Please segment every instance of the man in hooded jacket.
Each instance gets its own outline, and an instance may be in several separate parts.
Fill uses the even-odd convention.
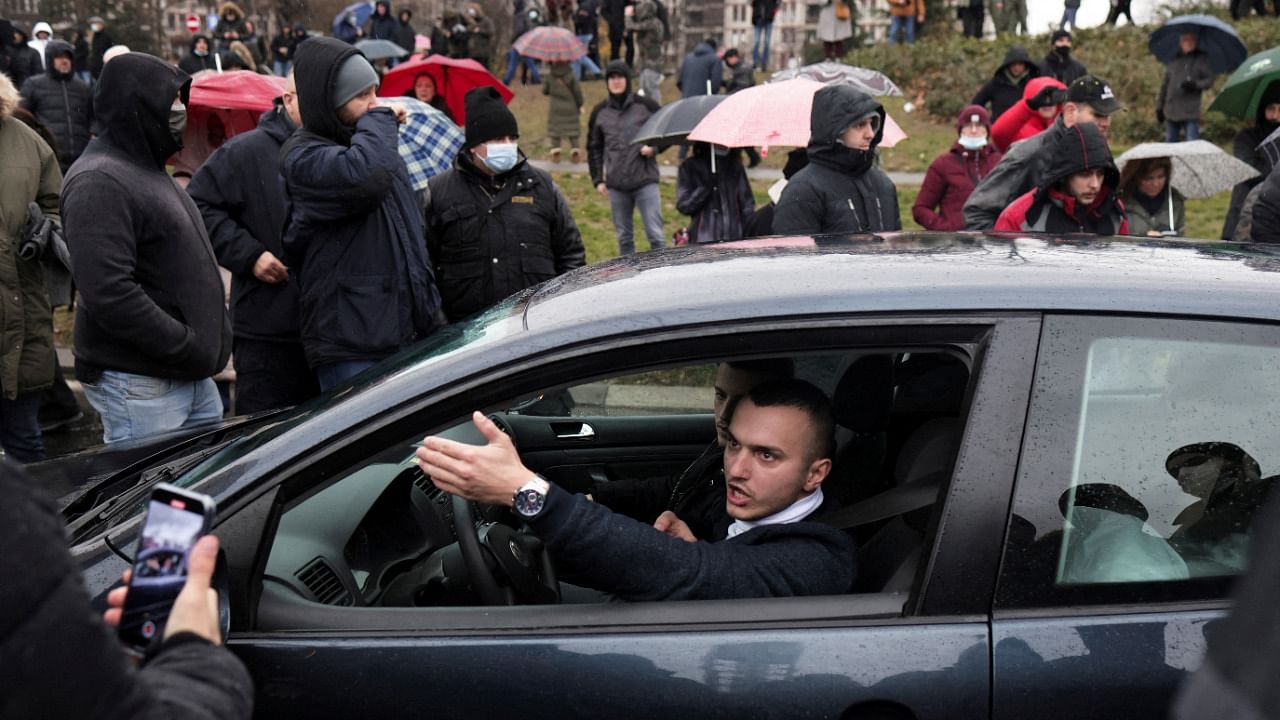
[[[375,5],[374,11],[364,25],[363,32],[365,39],[380,39],[395,42],[398,36],[398,22],[391,12],[391,6],[389,0],[379,0]]]
[[[425,242],[421,209],[398,150],[397,112],[376,104],[377,73],[355,47],[334,38],[311,38],[298,45],[294,70],[302,127],[284,144],[281,154],[289,219],[283,242],[287,264],[298,282],[303,350],[325,391],[430,333],[436,327],[441,303]]]
[[[92,90],[73,76],[74,49],[68,42],[54,39],[48,42],[45,49],[47,70],[44,74],[29,78],[22,88],[22,105],[40,120],[56,140],[59,166],[64,174],[85,149],[89,141],[93,120]]]
[[[1007,110],[1022,99],[1025,86],[1030,79],[1039,75],[1039,69],[1031,60],[1029,54],[1022,45],[1014,45],[1009,48],[1004,59],[990,80],[981,88],[971,101],[971,105],[990,105],[992,122],[996,120]]]
[[[1119,174],[1112,159],[1106,139],[1095,124],[1078,124],[1070,128],[1047,149],[1050,159],[1043,181],[1037,188],[1023,195],[1001,213],[994,230],[1006,232],[1040,232],[1052,234],[1087,233],[1107,236],[1128,234],[1128,225],[1123,206],[1118,197]]]
[[[593,184],[600,193],[608,198],[621,255],[635,253],[633,214],[638,207],[651,249],[664,247],[662,207],[658,187],[659,176],[654,147],[633,145],[632,140],[640,128],[659,107],[653,100],[631,92],[631,70],[624,61],[610,61],[606,69],[606,80],[609,96],[592,110],[588,125],[588,163]]]
[[[199,208],[220,265],[231,272],[231,309],[233,329],[233,360],[236,372],[236,413],[243,414],[296,405],[319,393],[319,386],[305,356],[299,333],[298,283],[290,281],[282,240],[286,208],[279,163],[280,148],[299,125],[296,90],[291,77],[282,97],[276,99],[273,108],[262,115],[256,129],[235,136],[213,153],[192,178],[187,190]]]
[[[134,51],[111,60],[100,76],[95,108],[100,132],[69,172],[62,191],[62,211],[74,280],[82,295],[73,330],[76,373],[89,400],[102,417],[104,441],[111,442],[148,435],[221,418],[222,405],[212,377],[225,366],[231,346],[222,282],[210,243],[196,205],[165,171],[166,161],[180,148],[191,77],[158,58]]]
[[[775,211],[773,230],[776,234],[811,234],[883,232],[901,230],[901,225],[896,188],[885,172],[875,165],[875,150],[883,136],[885,112],[882,106],[868,95],[848,85],[830,85],[815,93],[810,117],[811,135],[807,150],[809,164],[791,178],[783,192]]]
[[[218,68],[211,46],[210,39],[204,35],[194,35],[191,41],[188,54],[179,61],[178,68],[190,75],[206,70],[217,70]]]
[[[1041,77],[1052,77],[1066,85],[1070,85],[1075,80],[1088,74],[1086,67],[1077,60],[1071,57],[1073,46],[1073,38],[1071,33],[1065,30],[1056,30],[1051,37],[1051,49],[1040,62],[1038,68]]]
[[[584,265],[585,249],[567,203],[548,173],[530,166],[516,144],[519,133],[516,119],[493,87],[478,87],[466,95],[466,141],[451,169],[429,180],[426,211],[428,248],[435,267],[446,316],[453,322],[480,311],[518,291]]]
[[[1013,144],[993,170],[978,184],[964,205],[965,228],[978,231],[991,229],[1002,211],[1015,199],[1038,186],[1050,158],[1047,150],[1073,126],[1084,123],[1095,124],[1105,138],[1109,130],[1112,114],[1124,109],[1107,82],[1094,76],[1086,76],[1076,80],[1068,87],[1066,100],[1056,120],[1048,129],[1032,137]]]
[[[1237,224],[1241,217],[1241,211],[1247,196],[1273,170],[1269,154],[1263,151],[1263,142],[1280,127],[1280,80],[1273,80],[1267,85],[1259,99],[1254,125],[1241,129],[1233,139],[1233,156],[1247,163],[1260,172],[1260,176],[1237,184],[1232,190],[1231,201],[1222,232],[1222,239],[1227,240],[1235,237]]]

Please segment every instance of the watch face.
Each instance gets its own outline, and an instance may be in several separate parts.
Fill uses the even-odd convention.
[[[515,503],[515,509],[521,514],[527,516],[532,516],[537,514],[542,508],[545,498],[543,494],[534,489],[527,489],[520,492],[517,496]]]

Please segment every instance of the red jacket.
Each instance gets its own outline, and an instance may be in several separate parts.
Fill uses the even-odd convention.
[[[1075,206],[1075,199],[1056,190],[1049,190],[1049,213],[1045,229],[1029,228],[1027,216],[1034,206],[1044,207],[1036,202],[1040,189],[1033,189],[1017,199],[1001,213],[994,228],[995,232],[1047,232],[1051,233],[1088,232],[1099,234],[1127,235],[1129,230],[1122,203],[1112,196],[1109,188],[1105,188],[1089,207],[1078,210]],[[1112,228],[1114,232],[1106,232]]]
[[[963,211],[964,204],[978,183],[989,174],[1002,157],[1002,152],[990,144],[976,151],[966,150],[957,142],[946,152],[936,158],[928,168],[923,184],[912,208],[912,214],[917,223],[929,230],[962,230],[965,226]]]
[[[1029,81],[1024,88],[1022,101],[1015,103],[996,120],[991,131],[991,140],[1001,151],[1006,151],[1013,143],[1033,136],[1048,128],[1056,118],[1056,114],[1048,119],[1043,118],[1037,110],[1033,109],[1027,104],[1027,100],[1035,96],[1046,86],[1065,89],[1065,85],[1051,77],[1037,77]]]

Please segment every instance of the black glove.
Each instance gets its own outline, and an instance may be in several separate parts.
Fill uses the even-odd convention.
[[[1050,87],[1044,87],[1035,95],[1026,101],[1028,105],[1031,109],[1036,110],[1053,105],[1060,104],[1065,98],[1066,92],[1060,88]]]
[[[1156,117],[1159,124],[1165,124],[1166,120],[1165,114],[1163,110],[1158,108],[1156,111]]]
[[[1199,91],[1199,88],[1195,81],[1189,79],[1183,81],[1180,86],[1183,91],[1188,92],[1195,92]]]
[[[54,227],[53,223],[44,216],[40,207],[33,201],[29,206],[28,218],[23,230],[22,240],[19,247],[19,257],[25,260],[33,260],[42,256],[49,243]]]

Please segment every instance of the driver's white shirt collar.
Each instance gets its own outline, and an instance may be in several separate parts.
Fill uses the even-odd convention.
[[[736,520],[729,526],[727,538],[731,538],[760,526],[775,524],[793,523],[802,520],[817,510],[823,504],[823,494],[821,486],[811,494],[800,499],[781,511],[757,520]]]

